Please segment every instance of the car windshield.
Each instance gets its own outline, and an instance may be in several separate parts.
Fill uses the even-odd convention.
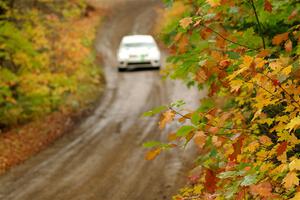
[[[125,43],[124,42],[123,47],[130,48],[134,48],[145,47],[152,48],[150,47],[155,47],[155,44],[153,43]]]

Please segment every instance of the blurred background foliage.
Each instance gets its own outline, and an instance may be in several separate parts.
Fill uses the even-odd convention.
[[[95,63],[95,54],[92,49],[92,45],[95,33],[95,21],[91,20],[85,22],[85,18],[89,15],[93,8],[89,7],[84,0],[72,0],[68,1],[48,0],[5,0],[0,2],[0,129],[8,128],[14,125],[21,124],[55,111],[67,112],[70,110],[79,109],[90,103],[95,99],[94,92],[99,90],[102,77],[100,69]]]

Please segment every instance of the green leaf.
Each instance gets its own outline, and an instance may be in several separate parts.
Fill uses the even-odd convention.
[[[219,178],[224,179],[228,178],[235,177],[237,176],[237,172],[235,171],[225,171],[227,172],[223,172],[218,175]]]
[[[148,111],[144,113],[143,114],[144,117],[149,117],[157,114],[163,111],[168,109],[168,107],[166,106],[160,106],[158,107],[157,107],[152,110]]]
[[[180,137],[184,137],[188,135],[189,133],[195,129],[193,126],[183,126],[177,131],[176,135]]]
[[[143,147],[147,148],[151,148],[160,146],[163,144],[161,142],[155,141],[148,141],[150,142],[145,142],[143,145]]]
[[[241,186],[248,186],[256,183],[257,181],[257,175],[255,174],[251,174],[253,175],[249,175],[245,176],[241,184]]]

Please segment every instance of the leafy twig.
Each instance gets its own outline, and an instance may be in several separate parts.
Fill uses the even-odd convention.
[[[203,24],[199,24],[202,26],[208,29],[216,34],[223,39],[229,42],[237,45],[248,49],[257,51],[259,49],[255,49],[243,44],[241,44],[237,42],[231,40],[225,37],[221,34],[213,29],[207,26],[202,23]]]

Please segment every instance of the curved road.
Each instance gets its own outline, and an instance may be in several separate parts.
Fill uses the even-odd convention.
[[[185,169],[188,163],[186,156],[190,156],[190,151],[176,150],[164,153],[155,160],[151,162],[143,160],[145,151],[141,146],[143,142],[150,140],[166,140],[166,132],[161,133],[157,128],[157,117],[148,119],[140,117],[142,113],[156,106],[178,99],[185,99],[189,102],[188,106],[193,107],[199,99],[196,92],[187,91],[180,83],[174,82],[162,81],[158,71],[141,71],[118,73],[116,69],[115,53],[121,37],[126,34],[144,34],[149,33],[157,15],[156,9],[162,5],[157,0],[129,0],[114,7],[113,11],[107,18],[101,27],[96,44],[96,48],[103,58],[104,69],[107,79],[107,87],[99,105],[91,116],[78,125],[73,132],[68,134],[46,150],[21,165],[16,167],[0,178],[0,199],[7,200],[156,200],[169,199],[184,182]],[[174,127],[167,128],[171,131]]]

